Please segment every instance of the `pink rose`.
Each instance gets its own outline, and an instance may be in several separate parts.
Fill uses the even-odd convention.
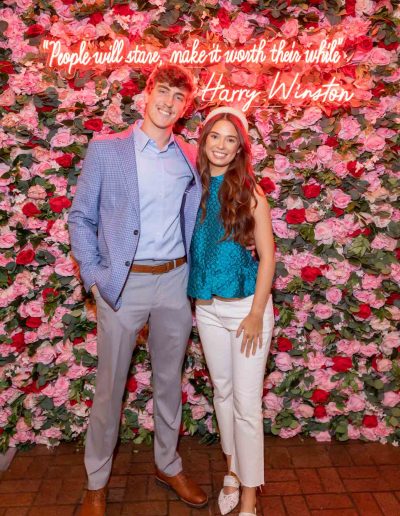
[[[336,346],[337,348],[337,352],[349,356],[351,356],[359,352],[361,347],[360,343],[356,340],[351,340],[341,339],[341,340],[337,342]]]
[[[378,47],[374,47],[370,52],[368,57],[370,62],[376,65],[386,65],[390,63],[392,57],[391,52],[383,48]]]
[[[348,427],[348,435],[349,439],[359,439],[360,437],[360,430],[356,427],[352,426],[354,425],[349,424]]]
[[[294,18],[295,19],[290,19],[285,22],[280,28],[280,29],[284,36],[288,39],[293,37],[297,35],[298,33],[299,25],[298,20]]]
[[[346,208],[351,201],[351,196],[345,193],[340,189],[336,189],[331,192],[333,200],[333,204],[338,208],[342,209]]]
[[[387,359],[376,360],[377,368],[377,370],[380,372],[388,372],[392,370],[393,364],[391,360]]]
[[[283,405],[283,398],[279,397],[275,394],[271,392],[268,392],[266,396],[264,396],[263,401],[266,408],[272,410],[276,412],[278,412],[282,409]]]
[[[286,171],[290,166],[290,162],[289,161],[285,156],[278,154],[276,154],[274,162],[274,168],[277,173],[281,173]]]
[[[283,220],[273,220],[272,223],[274,233],[280,238],[288,239],[289,238],[295,238],[296,234],[294,230],[288,228],[288,227],[287,223]]]
[[[371,244],[372,249],[382,249],[386,250],[393,251],[396,249],[397,244],[397,240],[388,236],[388,235],[383,234],[379,233],[374,239]]]
[[[332,159],[333,153],[333,148],[329,146],[325,145],[321,145],[317,150],[317,157],[320,162],[324,164],[325,164],[329,163]]]
[[[319,442],[330,442],[332,439],[330,434],[329,431],[324,431],[316,432],[318,431],[314,432],[311,432],[311,436],[312,436]]]
[[[64,277],[71,276],[77,274],[77,265],[72,260],[70,256],[66,257],[62,256],[56,259],[54,271],[59,275]]]
[[[360,125],[358,121],[355,117],[351,116],[346,116],[341,119],[340,124],[341,129],[338,134],[339,138],[346,140],[349,140],[354,138],[360,134],[360,129],[361,129]]]
[[[288,371],[292,369],[293,367],[292,360],[289,354],[285,352],[279,352],[275,357],[275,363],[278,368],[282,371]]]
[[[299,122],[298,122],[300,126],[305,128],[313,126],[322,116],[322,112],[320,108],[316,107],[308,107],[304,112],[302,117]]]
[[[331,219],[327,219],[317,223],[315,227],[315,239],[320,242],[326,245],[332,245],[334,237],[333,231],[334,227],[334,223],[331,222]]]
[[[303,427],[299,424],[296,428],[292,429],[293,428],[281,428],[279,432],[279,437],[283,438],[285,439],[294,437],[296,435],[301,432],[302,428]]]
[[[346,411],[351,412],[359,412],[365,409],[365,404],[366,404],[365,400],[362,396],[355,394],[351,394],[346,404]]]
[[[53,346],[49,345],[41,345],[36,351],[35,355],[33,356],[32,360],[34,363],[38,363],[49,364],[55,360],[56,356],[56,352]]]
[[[366,151],[373,152],[382,150],[385,146],[385,139],[375,133],[371,133],[371,134],[367,136],[364,142],[364,147]]]
[[[297,418],[298,417],[309,418],[313,416],[314,410],[314,408],[308,404],[302,403],[294,411]]]
[[[379,288],[381,284],[383,279],[381,275],[377,276],[372,275],[368,274],[364,274],[362,278],[362,288],[367,290],[370,289],[374,289]]]
[[[336,305],[337,304],[341,301],[342,297],[342,291],[336,287],[332,287],[328,289],[327,289],[325,293],[326,297],[327,300],[331,303]]]
[[[390,407],[395,407],[399,405],[400,403],[400,394],[396,393],[392,391],[388,391],[384,393],[383,404],[384,405]]]
[[[333,312],[332,305],[328,304],[317,303],[314,307],[314,313],[316,317],[322,320],[328,319],[332,316]]]
[[[193,418],[193,419],[197,420],[201,419],[206,415],[206,411],[204,407],[201,405],[195,405],[195,406],[191,408],[191,414]]]
[[[12,248],[15,244],[17,241],[16,235],[13,233],[5,233],[1,235],[0,236],[0,248],[6,249],[8,248]]]
[[[267,151],[263,144],[253,144],[252,145],[251,149],[253,162],[257,163],[258,162],[263,160],[267,155]]]
[[[58,130],[57,134],[52,138],[50,143],[52,147],[65,147],[71,145],[74,141],[73,137],[70,132],[70,130],[66,128],[63,128]]]
[[[377,345],[373,343],[369,343],[369,344],[361,346],[360,349],[360,354],[367,357],[370,357],[376,354],[377,354],[378,350]]]

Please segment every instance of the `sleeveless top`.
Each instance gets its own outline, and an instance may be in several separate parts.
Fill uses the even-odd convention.
[[[210,178],[210,192],[206,207],[206,216],[203,222],[199,222],[203,211],[199,209],[191,245],[191,262],[188,286],[188,296],[200,299],[210,299],[214,296],[226,298],[242,298],[254,294],[258,269],[258,263],[252,256],[251,252],[231,238],[222,241],[225,232],[220,215],[221,208],[218,193],[223,182],[224,174]]]

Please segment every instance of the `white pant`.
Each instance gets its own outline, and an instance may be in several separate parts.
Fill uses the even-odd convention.
[[[254,295],[235,301],[223,301],[214,297],[211,304],[196,304],[196,319],[201,341],[214,388],[214,405],[220,431],[222,448],[225,454],[232,456],[231,471],[237,475],[243,485],[247,487],[256,487],[264,483],[264,442],[262,408],[263,381],[274,323],[272,297],[270,296],[263,318],[263,344],[261,350],[258,346],[256,354],[248,357],[240,352],[243,333],[238,339],[236,333],[240,323],[249,314]]]

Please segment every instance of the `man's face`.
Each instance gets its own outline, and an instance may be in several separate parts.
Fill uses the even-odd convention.
[[[146,94],[146,107],[145,118],[155,126],[160,129],[165,129],[173,126],[178,119],[182,116],[185,111],[189,97],[188,90],[171,86],[166,83],[161,83],[157,82],[151,92]]]

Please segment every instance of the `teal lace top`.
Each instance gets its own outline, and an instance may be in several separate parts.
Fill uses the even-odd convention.
[[[210,178],[210,193],[207,203],[206,217],[202,224],[200,221],[201,217],[201,209],[198,214],[191,244],[191,263],[188,286],[188,295],[194,298],[203,299],[211,299],[213,295],[225,298],[242,298],[254,294],[258,267],[258,263],[247,249],[232,239],[221,240],[225,232],[220,215],[220,205],[218,194],[224,175]]]

